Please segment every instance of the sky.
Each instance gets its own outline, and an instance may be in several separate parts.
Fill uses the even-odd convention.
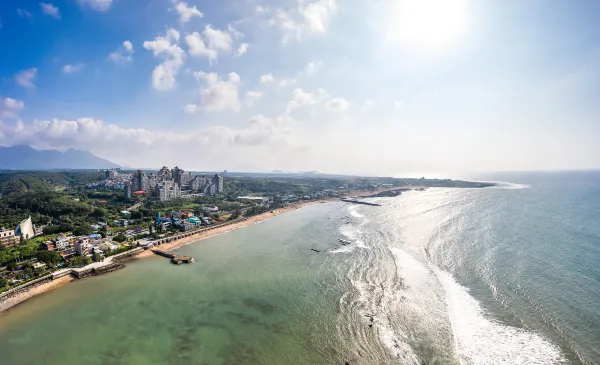
[[[50,0],[44,1],[0,1],[0,145],[26,144],[38,149],[84,149],[124,166],[152,168],[177,165],[187,170],[269,171],[274,170],[396,176],[419,174],[440,176],[481,171],[589,169],[600,168],[600,43],[600,2],[593,0],[219,0]]]

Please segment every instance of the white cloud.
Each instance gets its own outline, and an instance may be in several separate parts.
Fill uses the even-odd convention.
[[[133,59],[132,54],[134,53],[132,41],[126,40],[122,44],[123,48],[124,49],[109,53],[108,58],[111,61],[118,63],[131,62]]]
[[[347,100],[343,98],[334,98],[330,100],[325,104],[325,109],[328,111],[333,111],[338,112],[345,111],[349,110],[350,106],[350,102]]]
[[[284,146],[290,144],[285,137],[293,132],[286,126],[294,120],[288,116],[267,117],[261,114],[258,114],[248,119],[250,127],[236,132],[232,140],[232,144],[237,145],[254,146],[256,147],[268,145],[277,146]]]
[[[270,25],[278,27],[283,32],[282,42],[287,43],[292,40],[301,41],[310,36],[326,34],[331,19],[337,10],[337,0],[318,0],[314,1],[298,0],[298,7],[286,11],[278,9],[270,21]]]
[[[278,87],[283,88],[290,86],[294,84],[298,81],[296,78],[288,78],[278,79],[274,77],[272,73],[267,73],[269,74],[264,74],[260,76],[260,82],[264,84],[268,84],[272,83],[277,85]]]
[[[78,0],[81,6],[88,6],[94,10],[101,12],[108,11],[110,8],[112,4],[113,0]]]
[[[319,61],[316,62],[312,61],[314,62],[310,62],[306,65],[305,70],[306,75],[310,76],[315,74],[321,69],[323,64]]]
[[[227,80],[221,79],[218,74],[214,73],[194,72],[194,78],[205,81],[205,87],[201,89],[200,93],[201,97],[201,101],[199,105],[202,109],[209,112],[214,111],[224,111],[226,110],[239,111],[240,108],[239,93],[238,89],[240,85],[241,80],[238,74],[234,72],[230,73]]]
[[[262,6],[258,5],[260,6],[256,6],[255,11],[258,14],[264,14],[270,12],[270,9],[267,7]]]
[[[272,73],[268,73],[260,76],[260,82],[263,83],[270,83],[275,81],[275,79]]]
[[[176,77],[180,69],[184,62],[185,53],[177,44],[180,38],[179,32],[173,29],[169,29],[165,36],[159,36],[153,41],[146,41],[142,44],[144,48],[153,51],[154,56],[165,58],[164,62],[157,66],[153,71],[152,78],[153,87],[157,90],[162,91],[172,90],[175,86],[176,82]]]
[[[59,9],[55,6],[49,3],[40,3],[41,8],[43,13],[44,13],[53,17],[57,19],[61,18]]]
[[[243,43],[238,47],[237,51],[237,55],[240,56],[246,53],[249,47],[249,44],[245,43]]]
[[[24,102],[22,101],[10,98],[6,98],[4,99],[0,98],[0,117],[7,118],[14,118],[18,116],[18,112],[24,108]]]
[[[184,112],[187,114],[194,114],[199,110],[198,105],[193,104],[189,104],[184,107]]]
[[[361,112],[365,112],[371,110],[373,106],[374,102],[372,99],[369,99],[365,101],[360,110]]]
[[[202,33],[194,32],[186,36],[185,39],[188,46],[188,52],[190,55],[207,57],[210,64],[214,63],[217,59],[219,54],[228,54],[232,52],[233,48],[234,40],[242,38],[244,36],[232,27],[230,25],[227,30],[219,30],[214,28],[210,25],[207,25]],[[240,49],[247,50],[247,45],[242,44],[238,49],[238,54]]]
[[[84,66],[84,64],[80,63],[72,65],[70,64],[68,64],[64,66],[63,65],[62,72],[67,74],[72,73],[74,73],[82,70]]]
[[[25,18],[31,20],[32,20],[33,16],[31,13],[24,9],[19,8],[18,10],[17,8],[17,13],[20,17]]]
[[[328,93],[323,89],[318,89],[313,92],[306,92],[300,88],[295,88],[292,93],[292,100],[288,102],[286,114],[290,114],[294,110],[303,106],[309,106],[318,104],[322,102],[329,97]]]
[[[123,42],[123,46],[127,52],[132,53],[133,53],[133,45],[131,41],[127,40]]]
[[[253,105],[264,96],[262,92],[254,91],[247,91],[245,94],[245,102],[248,106],[252,106]]]
[[[173,0],[176,10],[179,15],[181,24],[184,24],[190,21],[192,17],[197,16],[195,17],[201,18],[205,15],[199,10],[198,10],[196,6],[189,7],[187,3],[181,1]]]
[[[188,130],[180,132],[162,129],[158,130],[150,130],[142,128],[127,128],[90,118],[83,118],[72,120],[53,119],[49,120],[37,120],[27,124],[19,121],[14,124],[0,123],[0,145],[26,144],[38,149],[53,149],[64,150],[70,148],[88,150],[112,161],[142,167],[151,165],[176,164],[199,168],[196,158],[190,158],[189,151],[201,149],[204,155],[220,157],[210,168],[223,168],[224,164],[239,164],[239,156],[251,151],[262,160],[282,155],[293,148],[292,131],[288,125],[294,120],[286,116],[269,117],[258,115],[251,118],[243,128],[235,129],[224,126],[211,126],[196,130]],[[171,151],[167,155],[163,151]]]
[[[203,56],[208,58],[210,63],[217,59],[218,55],[217,51],[207,48],[207,47],[201,35],[197,32],[193,32],[185,37],[185,40],[188,46],[188,54],[195,56]]]
[[[37,68],[30,68],[32,69],[23,70],[18,73],[15,78],[17,83],[21,86],[23,87],[30,88],[35,88],[35,85],[33,83],[33,79],[36,77],[37,73]]]
[[[394,107],[397,108],[401,108],[403,107],[403,103],[400,101],[394,101],[393,104]]]

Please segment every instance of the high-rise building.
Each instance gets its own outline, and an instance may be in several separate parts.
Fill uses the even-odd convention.
[[[144,184],[145,180],[147,181],[145,174],[145,173],[140,170],[137,171],[137,172],[133,174],[131,188],[132,191],[142,191],[146,190],[147,186],[144,186],[147,184]]]
[[[172,177],[173,181],[179,185],[181,188],[182,182],[182,176],[184,172],[184,170],[179,168],[176,166],[175,166],[172,171]]]
[[[132,187],[130,183],[126,183],[124,186],[124,198],[128,200],[130,200],[132,197]]]
[[[160,177],[162,181],[167,181],[172,179],[172,173],[170,169],[168,167],[164,166],[158,171],[158,176]]]
[[[220,176],[217,174],[215,174],[212,178],[212,185],[216,186],[215,187],[214,192],[215,193],[211,192],[213,194],[218,193],[222,193],[223,191],[224,180],[222,176]]]
[[[179,185],[172,181],[161,181],[157,186],[157,195],[161,201],[166,201],[178,198],[181,196],[181,191]]]

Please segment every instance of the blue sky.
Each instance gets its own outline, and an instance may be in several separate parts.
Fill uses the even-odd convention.
[[[236,1],[108,0],[59,0],[45,1],[0,2],[0,41],[3,58],[0,68],[0,145],[27,144],[39,149],[86,149],[120,164],[138,167],[177,165],[188,169],[271,170],[317,170],[325,172],[394,175],[421,173],[444,175],[478,171],[600,168],[600,102],[600,28],[594,16],[600,12],[598,1],[387,0],[369,2],[354,0],[240,0]]]

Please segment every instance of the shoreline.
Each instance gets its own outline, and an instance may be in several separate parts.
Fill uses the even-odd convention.
[[[339,198],[325,198],[317,200],[303,201],[290,204],[287,206],[249,217],[246,220],[211,230],[197,233],[172,242],[156,246],[165,251],[171,251],[186,245],[241,228],[260,223],[277,216],[314,204],[340,201]],[[0,303],[0,316],[9,310],[31,298],[59,288],[76,279],[68,275],[37,286],[11,297]],[[390,187],[378,189],[371,191],[348,191],[348,196],[361,197],[397,189],[400,187]],[[144,259],[157,256],[149,248],[131,257],[132,260]],[[407,190],[412,190],[418,187],[406,187]]]
[[[325,202],[333,200],[327,199],[300,202],[293,204],[257,215],[249,217],[245,220],[237,223],[202,232],[168,243],[157,246],[166,251],[171,251],[183,246],[214,236],[262,222],[282,214],[305,207],[312,204]],[[70,275],[64,276],[31,288],[28,290],[17,294],[0,303],[0,316],[16,306],[31,298],[59,288],[76,279]],[[148,258],[157,256],[149,249],[132,256],[133,260]]]

